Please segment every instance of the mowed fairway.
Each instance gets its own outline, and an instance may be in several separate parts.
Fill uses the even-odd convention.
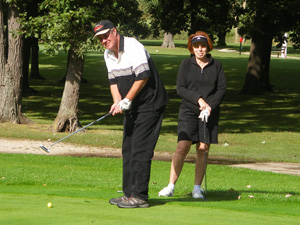
[[[196,201],[190,195],[193,185],[194,164],[185,164],[183,172],[176,187],[175,196],[170,198],[158,198],[157,193],[168,181],[170,162],[153,161],[150,185],[150,207],[145,209],[120,209],[116,206],[110,205],[107,201],[112,197],[117,197],[123,193],[118,193],[121,189],[121,159],[97,158],[85,158],[54,156],[33,155],[1,154],[0,161],[0,213],[0,224],[20,225],[25,224],[157,224],[272,224],[299,224],[300,218],[300,176],[276,174],[268,172],[260,172],[247,169],[234,168],[222,165],[209,165],[207,177],[208,183],[208,197],[206,201]],[[46,207],[48,202],[53,203],[53,208]]]
[[[110,198],[122,196],[122,160],[115,158],[93,158],[24,154],[0,154],[0,225],[25,225],[103,224],[126,225],[130,224],[181,225],[191,224],[234,225],[289,225],[300,224],[300,176],[278,174],[231,167],[227,165],[208,165],[207,176],[208,197],[206,201],[196,201],[191,196],[194,180],[194,164],[186,163],[175,189],[175,196],[170,198],[158,198],[158,192],[168,183],[170,167],[170,162],[153,161],[149,191],[149,199],[150,207],[146,209],[121,209],[108,203]],[[272,58],[270,72],[271,83],[275,85],[275,91],[261,96],[245,96],[239,94],[244,82],[249,55],[240,55],[236,52],[223,52],[216,49],[211,54],[222,62],[227,78],[227,92],[223,103],[220,124],[219,144],[212,146],[210,156],[230,161],[241,162],[285,162],[300,163],[299,148],[300,144],[299,107],[300,103],[299,82],[299,52],[294,53],[298,58]],[[64,84],[59,82],[65,75],[67,55],[64,51],[52,57],[42,54],[43,46],[41,44],[40,67],[41,74],[47,80],[30,80],[30,86],[36,90],[36,94],[28,94],[23,97],[23,112],[35,123],[29,125],[5,123],[0,123],[0,136],[4,138],[37,140],[46,145],[65,137],[67,133],[51,133],[51,125],[56,117],[63,92]],[[151,54],[170,97],[156,151],[173,153],[176,148],[177,121],[180,99],[176,93],[176,77],[180,61],[189,55],[184,41],[175,49],[167,49],[159,48],[161,41],[145,41],[146,48]],[[87,83],[81,83],[78,118],[83,126],[106,114],[112,104],[103,53],[89,52],[86,58],[83,78],[87,79]],[[122,148],[122,116],[115,116],[106,119],[88,128],[86,132],[74,135],[63,142],[101,148]],[[53,208],[46,207],[48,202],[53,203]],[[191,151],[195,153],[194,146]]]

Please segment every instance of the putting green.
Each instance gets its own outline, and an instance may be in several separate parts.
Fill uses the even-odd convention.
[[[1,203],[0,208],[1,213],[0,224],[20,225],[27,224],[33,225],[36,224],[41,224],[45,225],[50,224],[70,224],[74,225],[79,224],[103,224],[107,225],[112,224],[116,225],[119,224],[183,224],[229,224],[249,224],[253,225],[258,224],[270,225],[279,224],[299,224],[299,217],[288,216],[269,214],[264,212],[253,214],[253,212],[248,212],[220,209],[214,209],[205,207],[205,202],[195,202],[195,206],[188,206],[169,203],[166,199],[155,200],[156,205],[150,200],[152,207],[145,209],[121,209],[108,203],[108,199],[99,199],[77,198],[49,196],[12,194],[0,194]],[[53,203],[53,208],[47,208],[47,202]]]

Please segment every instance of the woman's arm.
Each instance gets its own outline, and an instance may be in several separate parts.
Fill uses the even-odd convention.
[[[201,97],[202,95],[194,91],[188,89],[187,79],[186,81],[187,75],[188,66],[187,60],[183,60],[181,64],[177,75],[177,92],[180,97],[186,101],[187,101],[194,105],[198,106],[198,101]]]

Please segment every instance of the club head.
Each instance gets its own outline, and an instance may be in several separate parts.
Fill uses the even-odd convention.
[[[44,151],[48,153],[50,153],[50,152],[46,147],[41,144],[40,145],[39,147]]]

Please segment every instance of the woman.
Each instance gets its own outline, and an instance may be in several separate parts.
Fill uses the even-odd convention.
[[[205,174],[206,165],[205,158],[207,158],[211,143],[218,143],[218,125],[220,113],[220,105],[224,97],[226,89],[226,78],[221,64],[219,61],[212,58],[211,54],[207,54],[213,49],[213,44],[207,33],[200,30],[194,34],[190,35],[188,41],[188,49],[191,53],[191,57],[183,60],[180,66],[177,78],[177,92],[182,99],[179,112],[178,127],[178,141],[177,148],[172,160],[170,175],[169,185],[160,191],[158,196],[168,197],[173,196],[176,183],[183,167],[184,161],[190,149],[192,144],[196,144],[197,158],[195,168],[195,184],[192,194],[194,198],[199,199],[204,198],[201,188],[201,184]],[[204,126],[203,117],[208,118],[206,129],[206,144],[204,141]],[[201,118],[198,117],[200,113]]]

